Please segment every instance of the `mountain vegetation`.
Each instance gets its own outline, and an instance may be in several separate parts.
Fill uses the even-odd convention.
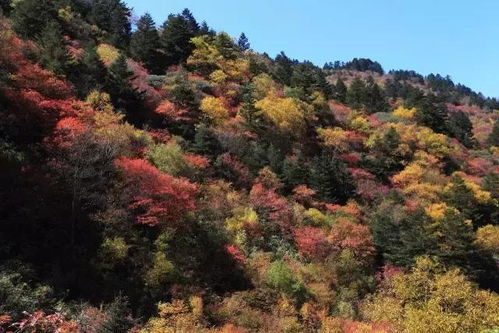
[[[232,37],[197,20],[188,9],[156,23],[148,13],[132,21],[132,10],[120,0],[0,0],[0,285],[0,332],[236,332],[498,332],[499,326],[499,102],[438,74],[424,76],[409,70],[385,71],[379,63],[369,59],[329,62],[321,68],[310,62],[294,60],[283,52],[274,57],[252,51],[249,36]]]

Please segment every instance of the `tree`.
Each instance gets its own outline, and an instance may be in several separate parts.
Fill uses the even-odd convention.
[[[89,21],[108,33],[106,37],[107,42],[121,49],[126,49],[129,43],[131,34],[131,25],[130,20],[131,12],[121,0],[93,0],[91,6],[88,16]]]
[[[151,73],[156,73],[160,74],[163,69],[161,63],[160,54],[158,50],[160,46],[159,39],[159,35],[155,26],[155,23],[149,13],[147,13],[141,17],[137,23],[137,30],[132,33],[130,44],[130,55],[136,60],[142,62]]]
[[[497,294],[479,289],[472,283],[457,269],[446,270],[437,262],[427,257],[422,257],[417,260],[415,267],[408,273],[397,273],[384,280],[379,291],[372,297],[366,300],[362,306],[364,317],[371,322],[390,322],[391,330],[399,332],[441,332],[446,333],[485,332],[498,326],[498,304],[499,300]]]
[[[94,90],[99,90],[103,89],[108,79],[108,74],[105,65],[101,60],[94,43],[89,43],[85,48],[79,64],[73,67],[69,73],[69,78],[76,88],[77,94],[80,98],[86,98],[89,93]]]
[[[460,111],[450,113],[446,124],[447,132],[453,137],[457,139],[466,147],[471,148],[475,142],[473,135],[473,126],[469,118],[465,113]]]
[[[164,23],[161,28],[162,31],[160,37],[160,49],[164,52],[165,61],[167,66],[183,63],[186,61],[194,48],[194,45],[189,41],[195,36],[195,32],[192,29],[191,22],[187,21],[182,15],[169,15],[168,19]]]
[[[245,51],[250,49],[250,45],[249,41],[244,32],[239,36],[238,43],[237,43],[239,47],[242,51]]]
[[[120,158],[115,161],[115,165],[122,173],[123,179],[130,192],[132,197],[130,201],[129,208],[137,212],[136,219],[137,223],[153,226],[160,225],[169,225],[178,226],[180,218],[186,213],[195,209],[195,201],[194,197],[197,192],[197,186],[185,179],[181,178],[175,178],[170,175],[161,173],[160,171],[144,160],[136,159]]]
[[[366,82],[366,90],[365,95],[363,99],[363,104],[365,105],[367,113],[383,112],[387,111],[389,106],[386,100],[386,98],[382,90],[379,86],[373,79],[370,75]]]
[[[316,191],[318,196],[324,200],[330,202],[344,203],[354,194],[354,187],[352,178],[345,165],[341,160],[323,153],[323,154],[314,158],[311,163],[311,172],[310,181],[312,189]]]
[[[359,78],[355,78],[348,89],[346,97],[346,103],[352,107],[356,109],[360,109],[362,106],[365,99],[366,90],[366,86],[364,82],[364,81]]]
[[[106,84],[106,90],[110,95],[113,103],[118,110],[124,111],[129,121],[135,124],[141,124],[145,121],[144,112],[147,111],[143,106],[141,93],[134,90],[131,85],[130,81],[134,74],[128,68],[126,55],[120,54],[118,58],[111,65],[108,69],[108,81]]]
[[[31,38],[39,36],[43,32],[44,28],[47,24],[55,19],[56,15],[56,9],[52,0],[24,0],[17,3],[11,16],[14,30],[20,35],[25,38]]]
[[[60,25],[55,21],[49,21],[38,39],[40,46],[40,62],[45,68],[50,70],[57,74],[62,75],[67,71],[70,58],[65,47],[65,43],[62,36],[62,31]]]
[[[196,34],[199,30],[200,29],[199,25],[193,15],[191,11],[187,8],[186,8],[182,11],[181,15],[187,23],[192,33]]]
[[[5,15],[5,16],[9,15],[13,8],[12,5],[11,0],[0,0],[0,15]]]
[[[348,89],[343,80],[340,79],[342,78],[338,78],[334,87],[334,98],[338,100],[338,101],[342,103],[346,103],[347,89],[348,91]]]
[[[487,140],[487,143],[491,145],[492,146],[499,146],[499,120],[494,121],[494,125],[492,131]]]

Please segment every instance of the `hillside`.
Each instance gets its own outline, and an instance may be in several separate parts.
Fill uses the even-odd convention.
[[[0,332],[450,332],[496,332],[499,324],[499,102],[438,74],[423,76],[411,70],[384,70],[381,64],[368,59],[326,63],[322,68],[306,61],[291,60],[284,52],[274,58],[253,51],[246,35],[235,38],[197,21],[188,10],[168,16],[159,28],[148,14],[132,22],[132,12],[119,0],[0,0],[0,109]]]

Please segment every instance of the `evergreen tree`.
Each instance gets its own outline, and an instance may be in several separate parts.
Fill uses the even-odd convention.
[[[208,26],[207,22],[205,21],[203,21],[200,27],[199,32],[200,35],[212,35],[212,36],[216,35],[216,32]]]
[[[182,12],[181,15],[187,23],[191,32],[195,34],[199,33],[200,27],[193,15],[189,9],[185,8]]]
[[[492,131],[487,140],[487,143],[492,146],[499,146],[499,120],[496,120],[493,127]]]
[[[344,82],[341,78],[338,78],[335,85],[334,89],[335,95],[335,99],[342,103],[345,103],[346,101],[347,91],[348,89]]]
[[[244,32],[240,34],[240,36],[237,43],[239,47],[242,51],[245,51],[250,49],[250,44],[248,39]]]
[[[0,15],[9,15],[12,9],[12,1],[10,0],[0,0]]]
[[[346,103],[352,107],[352,108],[359,109],[361,108],[365,99],[366,91],[366,86],[364,82],[364,81],[359,78],[355,78],[348,89],[346,97]]]
[[[472,130],[473,126],[469,118],[465,113],[461,111],[457,111],[449,114],[446,125],[447,131],[451,136],[457,139],[465,146],[471,148],[474,144],[474,140]]]
[[[161,60],[159,50],[159,35],[156,29],[155,23],[150,15],[147,13],[141,17],[137,23],[137,30],[132,35],[130,43],[130,55],[136,60],[142,62],[151,73],[156,73],[160,74],[163,69],[161,65]]]
[[[291,79],[293,72],[293,61],[287,57],[285,53],[282,52],[276,56],[275,61],[275,68],[273,72],[275,78],[281,83],[285,85],[291,85]]]
[[[425,254],[430,255],[435,254],[436,248],[436,243],[428,227],[429,222],[428,218],[421,209],[410,215],[397,216],[397,213],[402,209],[400,205],[395,202],[383,205],[383,208],[374,215],[372,220],[371,227],[374,241],[385,262],[395,266],[404,267],[409,267],[415,262],[415,258]]]
[[[67,51],[64,45],[65,44],[62,35],[62,30],[59,24],[55,21],[49,21],[45,28],[43,30],[38,40],[40,47],[39,61],[45,68],[50,70],[57,74],[61,75],[65,74],[70,59]]]
[[[313,159],[311,163],[311,170],[310,181],[312,189],[316,191],[318,196],[324,200],[331,202],[345,203],[353,194],[355,189],[350,175],[345,164],[343,162],[336,158],[323,153],[323,154]]]
[[[377,83],[373,79],[371,76],[369,76],[366,83],[366,91],[363,99],[363,103],[366,109],[366,113],[384,112],[388,110],[389,106],[387,102],[383,92]]]
[[[222,32],[217,34],[213,42],[214,45],[223,57],[227,59],[236,59],[240,54],[240,50],[234,42],[232,38],[225,32]]]
[[[96,45],[93,43],[89,43],[86,47],[79,64],[73,68],[69,74],[69,78],[76,88],[77,93],[79,97],[84,99],[91,91],[103,89],[106,84],[107,78],[107,71],[104,64],[101,60],[99,54],[98,56]]]
[[[113,103],[117,110],[123,111],[130,122],[138,126],[142,125],[145,120],[144,112],[146,111],[142,103],[142,98],[141,94],[133,89],[130,82],[133,76],[133,72],[129,71],[125,56],[122,53],[111,65],[108,69],[109,75],[106,90],[110,95]]]
[[[284,191],[289,193],[297,186],[302,184],[306,184],[309,182],[310,174],[309,168],[305,165],[302,156],[299,152],[295,158],[287,157],[282,164],[282,172],[281,177],[284,183]],[[276,152],[277,150],[275,147],[274,149]]]
[[[429,95],[420,97],[419,100],[416,100],[413,106],[417,108],[416,118],[419,124],[426,126],[438,133],[445,133],[446,129],[447,109],[443,100],[435,95],[431,94]]]
[[[55,19],[56,15],[56,9],[52,0],[25,0],[17,2],[11,17],[14,30],[24,38],[33,38],[39,36],[42,32],[47,24]]]
[[[126,49],[129,43],[131,34],[131,25],[130,20],[131,12],[121,0],[93,0],[88,17],[89,21],[108,33],[105,41],[121,49]]]
[[[167,66],[184,63],[191,53],[194,47],[190,42],[191,38],[195,36],[195,34],[192,30],[191,23],[185,19],[182,15],[170,15],[162,26],[162,32],[160,36],[160,48],[164,53],[165,61]]]

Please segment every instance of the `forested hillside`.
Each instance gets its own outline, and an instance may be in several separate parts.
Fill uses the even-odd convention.
[[[328,63],[322,68],[306,61],[293,60],[283,52],[274,58],[254,51],[244,33],[237,39],[196,20],[188,9],[155,23],[149,14],[136,19],[121,0],[0,0],[0,253],[0,332],[375,332],[498,332],[499,320],[499,100],[487,97],[438,74],[425,76],[409,70],[385,71],[380,63],[367,59]]]

